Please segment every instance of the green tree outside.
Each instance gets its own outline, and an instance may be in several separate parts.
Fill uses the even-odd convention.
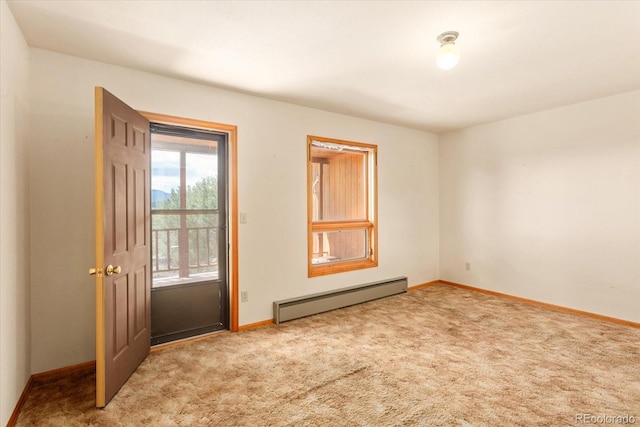
[[[189,238],[189,266],[207,265],[217,260],[218,255],[216,234],[218,225],[218,212],[210,212],[212,213],[186,214],[186,219]],[[152,230],[157,230],[157,242],[153,240],[154,253],[158,260],[158,268],[162,270],[169,268],[173,269],[179,267],[179,234],[186,231],[181,229],[181,214],[158,214],[152,215]],[[209,176],[202,179],[186,189],[186,210],[214,210],[218,208],[218,188],[217,177]],[[172,189],[168,198],[157,203],[154,210],[180,210],[180,190]],[[201,267],[192,272],[203,272],[211,269],[211,267]],[[171,265],[166,265],[171,259]]]

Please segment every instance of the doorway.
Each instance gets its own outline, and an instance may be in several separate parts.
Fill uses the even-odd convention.
[[[151,318],[151,344],[155,345],[222,330],[229,329],[228,246],[228,184],[228,134],[224,132],[152,122],[150,126],[151,144]]]

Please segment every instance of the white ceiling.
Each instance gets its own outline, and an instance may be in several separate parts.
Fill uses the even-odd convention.
[[[9,5],[30,46],[147,71],[349,115],[436,132],[443,132],[632,90],[640,89],[640,1],[169,1],[40,1],[8,0]],[[460,62],[452,71],[442,71],[436,67],[437,35],[448,30],[459,31]]]

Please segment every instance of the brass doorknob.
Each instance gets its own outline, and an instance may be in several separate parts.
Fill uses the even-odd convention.
[[[113,274],[120,274],[121,272],[121,267],[119,266],[113,267],[115,266],[109,265],[108,265],[105,270],[105,274],[108,276],[110,276]]]

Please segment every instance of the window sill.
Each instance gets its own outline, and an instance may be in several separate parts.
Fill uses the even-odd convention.
[[[368,259],[362,260],[347,262],[342,262],[327,264],[326,265],[310,264],[308,270],[308,277],[315,277],[351,271],[375,267],[379,266],[377,260]]]

